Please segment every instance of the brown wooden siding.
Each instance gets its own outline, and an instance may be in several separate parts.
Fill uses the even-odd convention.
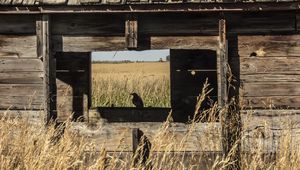
[[[240,80],[241,86],[240,95],[246,108],[299,108],[300,94],[300,50],[299,35],[284,35],[280,36],[238,36],[238,48],[239,58],[233,59],[234,63],[233,67],[240,67]]]
[[[13,15],[8,15],[6,16],[0,16],[0,23],[1,26],[0,31],[0,110],[4,110],[8,109],[15,110],[13,109],[21,110],[38,110],[43,109],[42,96],[43,98],[43,88],[42,84],[43,78],[43,68],[42,61],[37,56],[37,41],[35,33],[35,23],[36,17],[32,15],[25,15],[21,16]]]

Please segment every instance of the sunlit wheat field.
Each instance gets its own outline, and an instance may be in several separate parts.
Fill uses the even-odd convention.
[[[143,100],[146,107],[170,107],[170,73],[169,62],[140,62],[136,63],[96,63],[92,64],[92,107],[109,107],[113,106],[120,107],[133,107],[131,99],[130,93],[136,93],[141,96]]]

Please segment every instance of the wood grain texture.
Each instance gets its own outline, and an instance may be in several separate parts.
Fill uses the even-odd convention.
[[[120,36],[114,37],[84,36],[53,36],[54,40],[53,41],[53,47],[54,51],[62,52],[82,52],[101,51],[106,51],[121,50],[125,50],[125,38]]]
[[[78,36],[86,35],[84,36],[93,35],[103,35],[101,36],[110,35],[117,36],[124,35],[125,31],[125,17],[121,15],[117,15],[115,14],[111,15],[99,14],[58,14],[53,16],[54,20],[53,21],[53,29],[52,31],[53,35],[80,35]]]
[[[242,110],[241,114],[243,125],[242,150],[246,151],[253,150],[253,148],[259,147],[262,151],[267,152],[273,152],[278,151],[281,142],[287,137],[291,137],[289,144],[292,150],[298,150],[300,142],[300,125],[299,127],[300,119],[300,110],[288,110],[290,109],[282,110],[275,110],[269,109],[271,110],[265,109],[267,110]]]
[[[230,13],[226,14],[229,27],[228,28],[228,32],[231,33],[246,34],[250,34],[255,32],[257,34],[273,34],[277,32],[290,32],[295,30],[296,21],[295,18],[295,13],[291,12],[286,12],[270,13],[266,12],[254,13],[248,12],[250,13],[244,13],[240,15],[236,15],[236,13]]]
[[[270,96],[268,97],[241,97],[241,106],[247,109],[252,109],[250,108],[257,109],[288,109],[286,108],[293,109],[299,109],[300,107],[300,96]]]
[[[43,109],[43,105],[42,100],[41,100],[43,96],[34,96],[36,95],[28,96],[19,96],[17,93],[16,96],[0,96],[0,109],[21,109],[28,110],[37,109],[39,110]]]
[[[149,138],[150,142],[158,139],[163,142],[159,148],[153,147],[154,151],[162,151],[167,148],[163,146],[169,146],[172,151],[221,151],[220,136],[220,126],[218,123],[204,124],[199,123],[194,131],[187,137],[188,126],[182,123],[172,123],[169,129],[167,129],[165,135],[158,136],[158,131],[162,124],[162,123],[144,123],[110,123],[98,124],[98,128],[95,129],[89,128],[85,125],[81,124],[74,124],[74,130],[78,132],[81,135],[99,144],[96,149],[101,149],[103,146],[108,151],[132,151],[132,129],[137,128],[141,129],[145,135]]]
[[[250,74],[246,72],[245,74],[241,74],[240,76],[240,80],[245,83],[252,82],[300,82],[300,73],[290,73],[284,74],[280,73],[274,73],[270,72],[271,73],[254,74],[256,73]]]
[[[228,98],[227,91],[227,74],[228,56],[227,37],[227,24],[225,19],[220,19],[219,22],[219,45],[217,57],[217,72],[218,94],[217,92],[218,98],[218,103],[219,107],[224,107],[227,102],[227,96]]]
[[[239,59],[234,55],[231,59],[232,68],[239,71],[239,78],[241,86],[240,91],[240,96],[242,99],[244,107],[249,108],[298,108],[300,104],[299,100],[300,94],[299,82],[300,78],[299,70],[300,58],[299,52],[300,48],[299,39],[299,35],[284,35],[280,36],[238,36],[238,47]]]
[[[137,19],[132,16],[128,16],[128,19],[126,19],[125,24],[125,35],[126,45],[127,49],[136,49],[138,46],[138,23]]]
[[[0,84],[0,94],[4,96],[16,95],[25,96],[29,96],[33,95],[42,96],[43,94],[43,88],[42,84]]]
[[[43,74],[44,72],[43,79],[43,100],[42,100],[44,108],[44,122],[47,123],[53,118],[55,117],[53,112],[53,108],[55,108],[52,98],[54,94],[55,76],[55,66],[54,57],[52,56],[51,45],[51,28],[50,15],[46,14],[42,14],[38,20],[36,22],[36,26],[37,40],[36,42],[37,46],[36,51],[39,58],[43,59]]]
[[[233,67],[236,67],[240,65],[240,71],[242,75],[253,74],[261,74],[265,73],[280,74],[292,74],[296,75],[299,73],[300,69],[299,67],[300,63],[300,57],[291,57],[287,56],[285,57],[242,57],[237,61],[233,61]]]
[[[7,71],[5,72],[0,72],[0,84],[36,84],[42,84],[43,80],[43,72],[23,72],[17,72],[13,71],[7,72]]]
[[[207,14],[178,14],[175,13],[171,14],[148,14],[150,15],[143,14],[139,15],[139,31],[141,34],[158,35],[178,35],[182,34],[187,35],[207,34],[216,35],[218,34],[218,19],[217,14],[211,14],[213,13]]]
[[[26,35],[28,36],[20,35],[0,35],[0,59],[3,58],[37,58],[36,47],[37,49],[36,40],[36,36],[32,35]]]
[[[0,108],[5,110],[6,109],[43,109],[43,104],[42,100],[43,96],[43,88],[42,84],[0,84]]]
[[[42,65],[43,65],[42,61],[39,59],[1,59],[0,57],[0,62],[1,66],[0,68],[0,72],[11,72],[13,71],[18,72],[16,71],[23,72],[25,71],[30,72],[39,72],[43,71]]]
[[[216,50],[218,46],[218,40],[217,36],[151,36],[150,39],[150,44],[151,49],[207,49]]]
[[[20,35],[21,34],[31,35],[35,35],[36,32],[35,25],[36,16],[34,15],[4,15],[6,16],[1,15],[0,18],[0,26],[1,24],[0,30],[0,34]]]
[[[40,122],[42,119],[43,115],[43,111],[41,110],[15,110],[9,109],[11,110],[0,110],[0,117],[3,118],[3,117],[8,118],[13,118],[11,119],[17,118],[26,120],[27,122],[37,124],[35,123],[40,123]]]
[[[300,96],[300,82],[282,82],[278,83],[268,82],[260,82],[252,83],[248,82],[250,83],[243,83],[242,85],[241,92],[243,95],[244,96],[251,97],[255,97],[255,96],[259,97],[276,96]]]
[[[75,52],[105,51],[124,50],[126,49],[124,37],[102,37],[94,36],[96,37],[76,36],[54,36],[53,47],[54,51]],[[218,45],[217,41],[217,37],[213,36],[203,36],[205,37],[197,36],[174,36],[172,37],[150,37],[149,42],[143,42],[146,43],[150,43],[148,48],[155,49],[211,49],[215,50]]]
[[[300,51],[300,35],[278,35],[276,36],[239,36],[238,39],[238,43],[239,55],[242,57],[249,57],[252,53],[256,52],[257,56],[264,57],[264,56],[275,57],[292,56],[299,57]]]

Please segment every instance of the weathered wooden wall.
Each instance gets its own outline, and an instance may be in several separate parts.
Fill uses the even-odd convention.
[[[96,149],[100,151],[103,147],[108,151],[132,152],[132,128],[139,128],[149,139],[153,143],[160,144],[160,146],[153,147],[154,151],[164,151],[168,150],[174,152],[186,151],[187,152],[222,152],[221,139],[221,127],[220,123],[213,122],[205,123],[196,123],[194,127],[183,123],[169,123],[165,124],[158,122],[149,122],[111,123],[105,122],[105,119],[90,126],[82,123],[74,123],[73,126],[75,132],[89,140],[97,143]],[[276,152],[281,147],[291,147],[292,150],[298,150],[300,142],[300,128],[299,124],[300,120],[300,110],[250,110],[241,112],[242,117],[241,150],[245,152],[255,150],[262,153]]]
[[[299,38],[299,15],[296,11],[275,13],[265,12],[248,12],[204,13],[141,13],[135,14],[138,35],[137,50],[152,49],[194,49],[219,50],[218,30],[220,18],[225,18],[228,36],[236,37],[235,41],[230,41],[228,52],[236,55],[229,55],[229,62],[239,83],[240,90],[238,92],[246,109],[253,108],[294,108],[299,108],[300,99],[299,80]],[[37,37],[36,26],[37,18],[41,15],[0,15],[0,59],[1,63],[0,72],[0,109],[33,109],[37,110],[42,108],[43,84],[43,63],[37,55]],[[57,52],[80,52],[126,50],[125,23],[127,14],[50,14],[51,48],[53,55]],[[67,67],[73,64],[66,62]]]
[[[269,108],[296,109],[300,107],[300,45],[299,41],[300,37],[299,35],[286,35],[278,36],[269,35],[267,36],[238,36],[238,58],[233,58],[233,67],[239,67],[240,73],[240,96],[243,102],[242,105],[248,108]]]
[[[43,102],[42,98],[43,94],[43,65],[41,59],[37,55],[36,21],[36,16],[32,15],[24,15],[20,16],[12,15],[6,15],[4,16],[0,16],[0,88],[0,110],[4,110],[8,109],[15,110],[36,110],[43,109]]]

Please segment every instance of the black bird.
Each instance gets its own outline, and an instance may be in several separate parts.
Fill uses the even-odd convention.
[[[138,108],[143,108],[144,106],[144,104],[142,98],[136,93],[130,93],[132,94],[129,94],[133,96],[132,101],[133,104]]]

